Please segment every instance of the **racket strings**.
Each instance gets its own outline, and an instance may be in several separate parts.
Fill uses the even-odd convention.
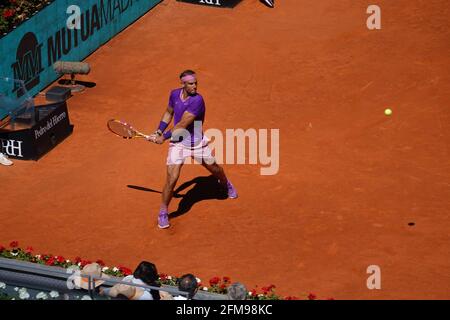
[[[110,121],[108,124],[109,129],[114,133],[120,136],[127,137],[131,138],[132,137],[136,136],[136,131],[129,125],[121,122],[115,121]]]

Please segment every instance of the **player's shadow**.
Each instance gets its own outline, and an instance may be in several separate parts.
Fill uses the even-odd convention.
[[[171,212],[169,215],[171,219],[178,217],[190,211],[191,208],[197,203],[204,200],[224,200],[228,198],[227,192],[221,186],[213,175],[210,176],[198,177],[184,183],[174,190],[174,198],[182,198],[176,211]],[[127,185],[127,187],[138,190],[149,192],[161,193],[160,191],[133,185]],[[193,184],[194,186],[184,194],[179,194],[182,192],[192,186]]]
[[[186,213],[197,203],[204,200],[224,200],[228,198],[227,192],[221,186],[213,175],[205,177],[197,177],[180,185],[176,190],[175,189],[173,193],[179,195],[179,193],[193,185],[195,185],[183,195],[181,195],[182,198],[178,205],[178,209],[170,214],[170,218],[175,218],[180,216]]]

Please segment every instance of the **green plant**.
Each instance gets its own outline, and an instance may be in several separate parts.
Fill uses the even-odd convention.
[[[6,34],[21,23],[43,8],[47,5],[51,3],[52,0],[4,0],[0,6],[0,37]]]

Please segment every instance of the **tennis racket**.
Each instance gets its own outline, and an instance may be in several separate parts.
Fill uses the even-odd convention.
[[[129,124],[123,121],[112,119],[107,122],[107,126],[110,131],[120,137],[125,138],[123,139],[140,138],[149,138],[149,136],[142,133],[135,129]]]

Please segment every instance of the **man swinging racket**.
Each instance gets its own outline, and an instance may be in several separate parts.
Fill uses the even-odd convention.
[[[149,141],[162,145],[165,141],[170,139],[167,161],[167,179],[162,194],[162,201],[158,217],[158,226],[163,229],[169,227],[168,207],[173,195],[173,191],[179,177],[182,166],[186,157],[192,157],[199,162],[218,179],[223,188],[227,191],[229,198],[234,199],[238,197],[236,190],[226,176],[222,167],[217,164],[208,145],[208,139],[203,135],[202,126],[205,116],[205,104],[202,96],[197,93],[197,78],[195,72],[191,70],[186,70],[179,76],[183,87],[173,90],[170,94],[168,106],[162,117],[158,128],[153,134],[148,137]],[[170,123],[174,117],[174,126],[171,130],[165,131]]]

